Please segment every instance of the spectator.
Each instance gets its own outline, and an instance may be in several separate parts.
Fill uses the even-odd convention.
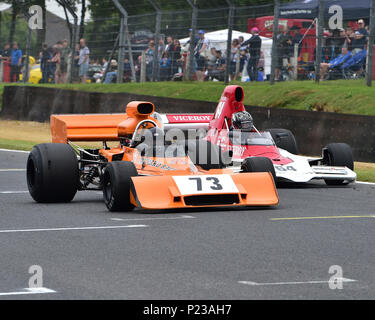
[[[125,57],[124,60],[124,82],[130,82],[132,77],[132,72],[131,65],[129,61],[129,58]]]
[[[247,53],[247,51],[245,50],[241,50],[240,55],[240,60],[239,73],[242,74],[245,64],[246,63],[248,58]]]
[[[244,37],[243,36],[239,36],[238,38],[240,46],[240,50],[246,50],[246,46],[243,45],[244,41]]]
[[[352,52],[352,42],[354,35],[353,30],[350,26],[349,28],[347,28],[344,37],[345,35],[345,41],[344,46],[346,46],[350,52],[351,50]]]
[[[205,37],[205,33],[203,30],[199,30],[198,32],[199,38],[199,40],[195,48],[195,56],[197,64],[197,70],[200,71],[204,71],[206,67],[206,59],[208,55],[207,51],[209,50],[209,40]]]
[[[288,28],[285,28],[285,30],[279,33],[277,37],[277,62],[275,70],[275,78],[276,80],[280,80],[281,76],[281,68],[288,65],[288,59],[290,52],[290,48],[292,45],[292,39],[289,33]]]
[[[155,45],[154,40],[150,40],[152,41],[149,41],[148,48],[147,48],[145,53],[146,59],[146,76],[148,81],[151,81],[152,79],[153,67],[154,59],[154,55]]]
[[[164,42],[164,39],[162,37],[159,39],[158,46],[158,56],[160,59],[165,51],[166,46]]]
[[[47,44],[44,43],[42,47],[42,52],[40,52],[40,66],[42,74],[42,78],[40,82],[43,83],[48,83],[49,75],[49,64],[48,62],[52,57],[48,48]]]
[[[107,67],[108,65],[108,60],[105,58],[103,58],[102,61],[102,69],[104,72]]]
[[[351,52],[345,47],[343,47],[340,55],[334,59],[333,59],[327,63],[321,63],[320,66],[320,74],[321,80],[323,80],[325,75],[329,69],[331,69],[339,67],[351,57]]]
[[[207,76],[213,80],[224,81],[225,70],[226,66],[226,61],[222,56],[222,52],[219,50],[217,50],[216,53],[216,64],[213,70],[209,71]]]
[[[74,78],[75,81],[79,81],[79,67],[80,49],[80,44],[76,44],[75,46],[74,57],[74,68],[73,72]]]
[[[104,81],[105,84],[109,84],[113,82],[114,82],[115,78],[116,80],[118,69],[118,64],[116,60],[112,60],[110,64],[110,66],[108,71],[106,75],[106,77]]]
[[[292,38],[292,49],[291,56],[295,57],[294,56],[294,47],[296,43],[298,46],[298,55],[296,56],[299,56],[302,48],[302,39],[303,37],[300,32],[300,28],[298,26],[294,26],[291,28],[291,32],[290,34]]]
[[[62,45],[63,47],[62,41],[58,41],[55,47],[55,51],[52,60],[55,64],[55,82],[56,84],[60,84],[64,82],[62,82],[61,63],[61,55]]]
[[[216,49],[215,47],[211,47],[209,57],[208,55],[207,63],[207,67],[208,71],[213,70],[215,68],[216,64],[217,56]]]
[[[142,55],[138,56],[137,60],[136,60],[134,68],[135,68],[136,82],[140,82],[141,70],[142,60],[142,56],[140,56]]]
[[[165,45],[165,49],[164,51],[168,53],[169,53],[169,51],[171,47],[173,44],[173,38],[170,36],[168,36],[167,39],[167,44]]]
[[[330,44],[331,54],[330,56],[332,57],[336,57],[341,54],[341,50],[345,43],[345,30],[343,29],[336,29],[332,31],[332,35],[329,40]]]
[[[11,75],[10,73],[11,82],[19,82],[19,76],[21,68],[22,58],[22,51],[19,49],[17,41],[13,43],[13,48],[11,52]]]
[[[248,62],[248,66],[247,68],[248,74],[252,82],[253,81],[257,81],[258,65],[258,64],[260,57],[260,52],[262,44],[262,41],[259,35],[259,29],[255,27],[251,30],[252,37],[250,39],[243,43],[244,46],[248,46],[249,48],[250,58]]]
[[[364,22],[361,18],[358,22],[359,28],[357,31],[355,31],[353,39],[351,45],[353,53],[355,54],[365,49],[367,42],[367,38],[368,34],[366,28],[365,30]]]
[[[11,56],[11,47],[9,43],[7,43],[4,45],[4,49],[1,51],[1,55],[0,60],[5,61],[9,61],[9,60]]]
[[[89,65],[89,57],[90,51],[88,47],[86,46],[85,39],[81,39],[80,42],[79,58],[78,62],[79,68],[79,76],[82,83],[86,83],[87,78],[87,74]]]
[[[171,64],[171,60],[167,52],[165,52],[160,60],[160,79],[161,81],[165,81],[169,80],[170,74]]]
[[[230,76],[231,80],[234,80],[236,77],[236,73],[237,59],[239,58],[240,44],[238,39],[234,39],[232,42],[231,50],[230,67]]]
[[[71,53],[71,49],[68,44],[68,42],[65,38],[65,40],[63,40],[63,44],[61,50],[61,55],[60,60],[61,58],[60,65],[60,69],[61,83],[67,83],[67,76],[70,63]]]
[[[171,70],[172,76],[177,73],[178,73],[178,63],[181,59],[181,47],[180,43],[178,39],[174,39],[173,44],[170,48],[169,52],[169,56],[171,59]]]

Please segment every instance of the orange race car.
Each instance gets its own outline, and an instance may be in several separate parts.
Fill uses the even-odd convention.
[[[227,206],[276,206],[279,200],[272,175],[267,172],[247,172],[235,173],[226,167],[226,155],[222,153],[221,149],[207,141],[195,139],[182,142],[176,138],[176,134],[168,132],[164,134],[162,121],[154,109],[154,105],[149,102],[134,101],[129,103],[124,114],[51,115],[52,143],[36,145],[29,155],[27,166],[27,180],[29,191],[34,200],[41,203],[70,202],[78,190],[102,190],[105,204],[110,211],[128,211],[136,207],[147,209],[162,209]],[[84,149],[75,144],[76,141],[103,141],[103,147],[99,149]],[[120,141],[116,149],[107,147],[107,141]],[[258,166],[255,171],[269,171]]]

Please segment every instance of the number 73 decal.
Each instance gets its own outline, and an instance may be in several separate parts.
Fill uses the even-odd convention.
[[[181,194],[181,195],[204,194],[227,193],[238,193],[238,190],[230,175],[202,175],[198,176],[174,176],[173,178]]]

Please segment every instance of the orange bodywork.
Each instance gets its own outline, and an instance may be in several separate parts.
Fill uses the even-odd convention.
[[[133,134],[136,127],[139,122],[147,119],[156,122],[159,127],[160,123],[150,116],[154,111],[154,106],[152,103],[140,101],[133,101],[127,105],[125,114],[82,114],[56,115],[52,115],[50,121],[51,125],[52,141],[54,143],[66,143],[69,141],[117,141],[121,138]],[[147,114],[138,112],[138,107],[144,107],[148,111]],[[149,124],[146,128],[150,126]]]
[[[229,169],[204,170],[198,166],[194,165],[188,156],[171,158],[163,157],[143,157],[136,148],[126,146],[119,144],[118,148],[100,149],[99,154],[109,162],[114,161],[126,161],[133,162],[138,172],[138,176],[131,178],[131,190],[130,199],[135,206],[146,209],[168,209],[192,207],[241,206],[272,206],[277,205],[279,201],[274,181],[270,173],[234,173]],[[150,115],[154,112],[154,105],[148,102],[136,101],[128,104],[125,114],[97,114],[75,115],[51,115],[51,122],[52,139],[54,143],[67,143],[71,141],[119,141],[132,135],[140,121],[149,120],[158,126],[162,125]],[[146,123],[143,128],[148,128],[151,123]]]

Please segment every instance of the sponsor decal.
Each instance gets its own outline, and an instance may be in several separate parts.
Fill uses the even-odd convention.
[[[213,114],[204,114],[198,115],[190,114],[192,115],[187,114],[184,114],[180,115],[167,115],[167,120],[168,118],[169,123],[206,123],[210,122],[213,118]]]

